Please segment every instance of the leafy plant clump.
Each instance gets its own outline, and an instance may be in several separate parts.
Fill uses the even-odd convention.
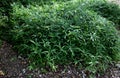
[[[107,20],[96,13],[87,9],[80,7],[83,5],[81,5],[77,2],[65,2],[67,3],[63,3],[59,4],[55,3],[51,6],[50,5],[38,6],[39,5],[34,6],[30,5],[26,7],[13,4],[13,11],[11,21],[13,24],[13,28],[9,31],[11,35],[11,41],[14,45],[14,48],[18,50],[22,55],[26,57],[27,55],[31,61],[31,65],[34,67],[38,66],[39,67],[43,67],[48,66],[55,70],[59,64],[65,64],[63,65],[73,64],[84,67],[93,73],[95,73],[99,71],[105,70],[105,68],[114,58],[119,51],[118,44],[118,39],[117,32],[115,28],[113,23]]]

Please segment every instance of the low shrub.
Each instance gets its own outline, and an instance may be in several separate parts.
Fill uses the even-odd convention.
[[[71,64],[73,64],[84,67],[93,73],[95,73],[98,71],[103,71],[108,64],[114,59],[116,53],[119,53],[118,42],[118,35],[113,23],[107,20],[96,13],[87,9],[80,7],[83,5],[81,5],[77,2],[65,2],[67,3],[63,3],[59,4],[55,3],[51,7],[50,5],[38,6],[39,5],[34,6],[30,5],[26,7],[17,5],[16,4],[12,4],[13,10],[11,21],[13,25],[13,28],[9,31],[11,35],[11,41],[14,45],[14,48],[19,51],[18,52],[24,56],[29,58],[33,67],[45,67],[47,66],[55,70],[56,69],[58,65],[62,64],[66,65]]]

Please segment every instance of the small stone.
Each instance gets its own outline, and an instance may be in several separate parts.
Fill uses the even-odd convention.
[[[42,77],[42,75],[39,75],[39,77]]]
[[[116,67],[119,68],[120,68],[120,64],[116,64]]]
[[[71,71],[68,71],[69,74],[71,74]]]
[[[27,63],[24,61],[20,63],[25,64]]]
[[[20,73],[19,76],[22,76],[22,73]]]
[[[5,75],[3,71],[0,71],[0,76],[4,76]]]
[[[22,70],[24,74],[26,71],[25,69]]]
[[[20,59],[22,59],[22,57],[20,56],[17,57]]]

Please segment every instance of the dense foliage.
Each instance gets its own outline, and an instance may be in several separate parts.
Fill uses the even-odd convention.
[[[119,41],[120,43],[117,33],[117,31],[114,26],[114,19],[113,22],[108,20],[110,20],[109,18],[102,15],[104,11],[104,7],[102,8],[103,12],[99,7],[99,3],[95,5],[94,4],[95,2],[91,0],[92,1],[88,0],[88,2],[84,1],[74,0],[63,2],[61,1],[60,3],[55,0],[54,0],[49,4],[40,5],[28,4],[24,5],[21,1],[21,3],[13,3],[11,7],[10,16],[9,18],[3,15],[0,16],[5,18],[1,19],[0,20],[0,29],[2,29],[0,32],[1,38],[7,40],[12,44],[14,45],[14,49],[18,51],[23,57],[28,57],[30,60],[31,66],[36,67],[41,67],[39,68],[45,67],[49,67],[54,70],[56,70],[57,66],[62,65],[67,65],[71,64],[75,65],[79,67],[85,68],[93,73],[100,72],[104,70],[107,65],[116,59],[120,59],[119,58],[115,56],[118,55],[120,51],[120,46]],[[5,23],[9,21],[9,25]],[[89,4],[90,5],[86,6],[85,5],[85,4]],[[110,17],[113,14],[111,13]],[[108,13],[107,11],[107,15],[109,15]],[[30,0],[25,0],[28,1]],[[89,7],[94,7],[92,8]],[[106,10],[105,13],[106,15]]]

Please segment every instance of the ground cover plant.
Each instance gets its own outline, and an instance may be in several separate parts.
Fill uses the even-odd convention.
[[[52,6],[44,5],[46,6],[31,6],[33,5],[26,7],[17,5],[13,5],[13,19],[12,17],[13,25],[13,29],[10,31],[12,35],[12,39],[13,43],[19,52],[26,56],[28,56],[31,60],[32,65],[35,66],[49,66],[53,69],[56,69],[57,65],[60,64],[69,64],[73,63],[80,66],[81,65],[85,66],[87,68],[93,72],[95,72],[99,70],[103,70],[105,66],[106,65],[111,62],[114,58],[113,58],[118,51],[117,52],[116,46],[118,39],[117,35],[116,30],[113,23],[98,15],[94,12],[83,8],[78,4],[77,6],[76,3],[68,2],[69,3],[59,4],[55,4]]]
[[[70,1],[62,2],[59,3],[54,1],[54,4],[34,5],[30,4],[25,6],[20,3],[13,3],[12,6],[12,10],[10,13],[9,21],[10,25],[1,25],[0,29],[1,28],[3,32],[0,32],[1,35],[3,39],[7,39],[14,47],[14,49],[18,51],[20,55],[21,55],[26,58],[27,56],[30,60],[30,68],[35,67],[44,68],[49,67],[54,70],[56,70],[59,65],[67,65],[71,64],[76,66],[79,68],[84,68],[92,73],[94,73],[104,71],[109,64],[116,59],[120,59],[115,57],[118,55],[120,51],[119,39],[117,33],[117,31],[114,26],[114,22],[110,21],[102,16],[94,10],[88,8],[88,7],[84,6],[84,2],[78,0],[72,1],[74,0]],[[7,33],[3,31],[5,31],[6,29]]]

